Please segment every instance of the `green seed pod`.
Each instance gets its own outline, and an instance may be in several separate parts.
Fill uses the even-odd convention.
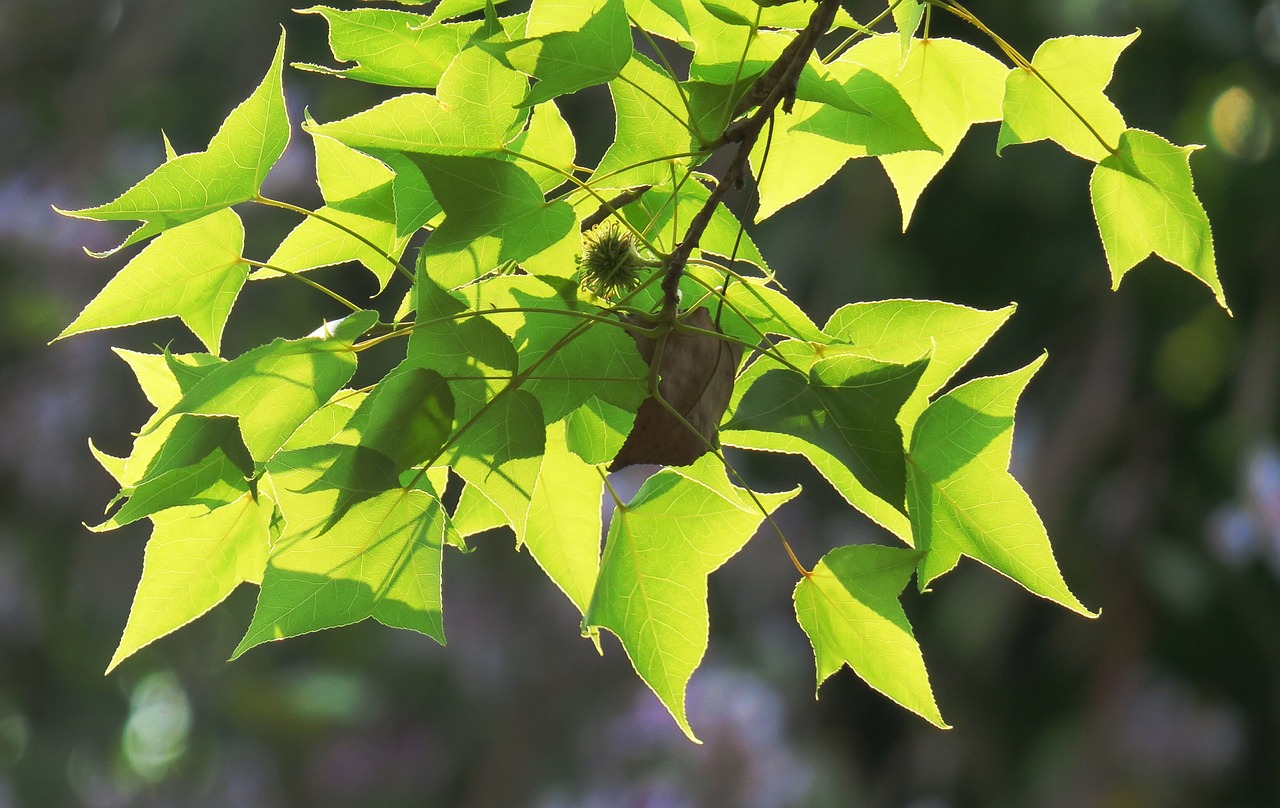
[[[620,227],[616,221],[609,221],[584,234],[584,251],[579,260],[581,280],[584,287],[601,297],[613,297],[630,291],[637,287],[640,281],[640,271],[647,265],[636,249],[632,233]]]

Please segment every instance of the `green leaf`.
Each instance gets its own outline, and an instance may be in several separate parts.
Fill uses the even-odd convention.
[[[595,465],[610,463],[618,453],[631,431],[636,415],[636,410],[628,410],[617,407],[592,395],[564,419],[567,448],[588,463]]]
[[[416,155],[412,157],[418,163],[446,213],[445,221],[429,238],[422,253],[427,269],[434,281],[450,289],[469,282],[507,261],[516,261],[531,273],[567,276],[576,269],[576,258],[581,250],[581,238],[572,206],[567,201],[546,202],[536,180],[513,163],[485,158],[446,157]]]
[[[169,508],[191,505],[199,505],[212,509],[231,503],[250,491],[243,469],[219,449],[210,451],[195,464],[165,470],[140,482],[128,491],[128,500],[120,510],[104,523],[90,528],[94,532],[112,530]]]
[[[1071,153],[1093,162],[1105,159],[1126,128],[1122,115],[1104,93],[1121,52],[1137,38],[1139,31],[1125,37],[1071,36],[1047,40],[1037,50],[1031,62],[1034,71],[1017,67],[1008,74],[1003,106],[1003,119],[997,149],[998,154],[1007,145],[1051,139]]]
[[[573,133],[554,101],[549,101],[532,108],[528,128],[509,144],[510,151],[515,152],[517,163],[533,178],[544,193],[549,193],[569,181],[565,178],[573,175],[576,158],[576,144]]]
[[[995,58],[968,43],[946,38],[913,40],[909,51],[903,51],[893,36],[871,37],[857,44],[844,55],[843,60],[863,66],[895,86],[926,134],[942,151],[915,151],[878,156],[898,194],[903,213],[903,226],[905,230],[920,194],[955,152],[960,142],[973,124],[1000,120],[1004,85],[1008,70]],[[908,0],[899,6],[923,8]]]
[[[240,219],[233,210],[221,210],[192,222],[178,226],[163,234],[144,249],[123,268],[60,335],[58,339],[89,331],[128,325],[170,317],[180,318],[212,353],[218,353],[224,327],[234,302],[248,275],[248,266],[242,262],[244,232]]]
[[[432,88],[437,86],[445,69],[479,27],[479,23],[429,24],[425,15],[386,9],[366,9],[340,10],[323,6],[296,10],[300,14],[317,14],[325,19],[329,27],[329,43],[335,59],[356,64],[341,70],[311,64],[294,64],[297,68],[377,84],[403,87]]]
[[[697,139],[691,130],[681,96],[671,76],[644,56],[636,54],[609,85],[616,113],[616,130],[614,142],[605,153],[588,181],[589,185],[599,191],[629,188],[642,185],[660,185],[670,179],[672,169],[688,165],[690,159],[683,156],[698,149]]]
[[[815,361],[804,376],[763,356],[740,376],[730,407],[731,416],[719,433],[724,444],[746,449],[803,454],[849,503],[904,540],[910,535],[904,511],[906,478],[902,433],[895,416],[917,387],[928,363],[923,357],[908,364],[889,363],[852,354],[842,354]]]
[[[457,438],[446,457],[448,464],[469,484],[475,487],[506,515],[506,521],[516,532],[518,543],[523,537],[523,530],[545,451],[546,433],[539,401],[523,389],[514,389],[497,396]]]
[[[117,479],[124,488],[121,494],[127,496],[132,488],[151,478],[170,470],[198,462],[215,448],[235,460],[247,476],[252,473],[252,463],[233,423],[229,435],[225,434],[229,419],[183,417],[167,418],[168,411],[181,399],[184,390],[188,389],[223,361],[208,354],[176,355],[150,355],[116,349],[117,353],[129,364],[149,400],[158,408],[140,431],[129,457],[124,460]]]
[[[525,119],[525,111],[514,108],[524,96],[528,80],[504,66],[480,48],[470,48],[459,54],[446,70],[435,95],[412,93],[402,95],[347,118],[325,124],[305,126],[308,131],[331,137],[361,151],[382,150],[427,154],[496,154],[518,132]]]
[[[515,68],[539,80],[525,95],[522,105],[529,106],[594,85],[606,83],[617,76],[633,54],[632,38],[623,0],[594,0],[590,3],[575,3],[571,5],[574,21],[565,20],[564,4],[557,1],[534,0],[530,12],[526,38],[501,47],[502,57]]]
[[[144,223],[119,246],[105,255],[169,229],[256,197],[268,172],[283,152],[288,142],[290,128],[284,101],[281,77],[285,41],[283,31],[271,66],[262,82],[248,99],[232,111],[210,142],[206,151],[180,156],[166,162],[111,203],[66,213],[71,216],[100,221],[137,220]]]
[[[386,626],[417,631],[444,644],[441,608],[441,559],[448,519],[438,499],[425,491],[394,488],[394,479],[367,473],[362,448],[337,445],[282,452],[269,467],[286,527],[273,545],[251,625],[233,654],[233,658],[262,643],[329,628],[349,625],[371,617]],[[354,483],[366,486],[360,491],[348,487]]]
[[[348,424],[359,433],[359,445],[381,453],[390,459],[396,471],[401,472],[428,461],[438,455],[450,433],[454,420],[454,399],[447,383],[439,373],[404,363],[381,380],[364,400]]]
[[[442,213],[442,209],[417,165],[403,153],[377,150],[369,150],[376,153],[377,159],[393,170],[392,194],[396,218],[397,234],[401,236],[409,236],[415,233],[423,226]]]
[[[1211,227],[1206,213],[1195,193],[1189,165],[1190,156],[1199,146],[1178,147],[1156,135],[1138,130],[1129,130],[1121,134],[1117,153],[1102,160],[1094,170],[1090,185],[1094,211],[1112,275],[1113,288],[1117,288],[1126,273],[1140,261],[1153,253],[1178,266],[1202,281],[1212,290],[1219,304],[1227,308],[1224,293],[1218,276]]]
[[[921,553],[911,550],[870,545],[840,547],[828,553],[796,587],[794,597],[797,618],[810,639],[815,652],[818,686],[846,664],[871,687],[941,728],[947,728],[939,712],[928,679],[922,654],[898,598],[911,576]]]
[[[561,420],[593,398],[633,413],[647,395],[648,366],[639,354],[634,339],[616,322],[586,321],[577,313],[606,316],[599,308],[579,302],[576,285],[560,279],[525,276],[497,277],[459,290],[472,310],[524,309],[524,311],[491,314],[488,318],[510,336],[518,352],[520,370],[530,374],[523,388],[538,398],[547,424]]]
[[[981,348],[1012,314],[1016,307],[1012,305],[995,311],[985,311],[938,301],[889,300],[845,305],[833,314],[824,329],[829,339],[851,344],[857,351],[884,361],[906,363],[929,353],[929,362],[916,389],[899,412],[897,420],[908,438],[920,415],[928,405],[929,397],[940,390]]]
[[[752,151],[751,164],[759,182],[760,204],[755,221],[762,221],[783,207],[807,195],[830,179],[848,160],[861,157],[923,151],[941,153],[941,148],[928,137],[908,103],[896,87],[883,77],[855,62],[846,54],[829,66],[827,80],[839,82],[850,99],[849,108],[843,109],[824,103],[797,100],[792,114],[778,118],[771,143],[762,137]],[[767,171],[763,168],[766,144],[769,148],[768,161],[773,167]]]
[[[453,525],[459,536],[463,539],[494,529],[509,525],[506,514],[481,493],[475,486],[469,484],[464,487],[452,518]]]
[[[183,414],[236,416],[246,445],[255,462],[260,465],[274,454],[297,428],[350,379],[356,368],[356,357],[350,346],[354,336],[340,334],[330,338],[311,337],[290,341],[277,339],[209,370],[162,418]],[[366,330],[370,320],[363,318]]]
[[[443,290],[428,277],[420,266],[415,290],[417,310],[417,319],[409,341],[407,356],[412,365],[435,370],[448,380],[455,399],[457,423],[464,424],[507,383],[501,380],[516,373],[519,359],[509,337],[486,318],[466,315],[469,307],[455,296]]]
[[[913,435],[908,463],[909,510],[917,548],[925,553],[919,563],[918,576],[921,590],[955,566],[961,555],[971,557],[1024,586],[1031,592],[1086,616],[1093,616],[1068,589],[1054,559],[1045,528],[1025,491],[1009,472],[1015,406],[1022,391],[1044,360],[1043,356],[1023,369],[1003,376],[975,379],[938,398],[921,416]]]
[[[665,468],[647,480],[631,502],[614,510],[598,579],[583,626],[605,628],[618,636],[637,672],[662,701],[683,731],[696,741],[685,714],[685,690],[708,645],[707,576],[740,551],[766,516],[744,490],[731,484],[719,459],[709,453],[686,468]],[[764,509],[770,513],[800,492],[798,488],[786,493],[756,495]]]
[[[274,503],[247,493],[235,501],[210,510],[201,504],[170,509],[152,517],[155,527],[146,549],[142,574],[123,636],[107,668],[108,673],[137,650],[200,617],[223,600],[242,582],[260,583],[267,556]]]
[[[333,395],[327,403],[306,419],[303,423],[289,438],[281,448],[287,450],[306,448],[335,442],[335,438],[344,431],[365,398],[365,393],[348,389],[341,389]]]
[[[601,503],[604,479],[596,467],[584,461],[568,449],[564,421],[547,428],[545,451],[530,500],[526,521],[518,535],[547,576],[566,594],[582,614],[587,610],[598,574],[602,526]]]
[[[396,263],[408,244],[409,236],[399,232],[394,189],[395,172],[381,161],[357,151],[331,138],[315,135],[317,177],[326,204],[317,210],[315,216],[307,216],[281,243],[266,263],[294,273],[357,260],[378,278],[381,290],[395,273]],[[279,277],[283,274],[270,269],[262,269],[254,273],[253,278]]]
[[[899,56],[900,62],[907,59],[912,45],[914,35],[918,29],[924,17],[926,5],[920,0],[889,0],[895,25],[898,31]]]

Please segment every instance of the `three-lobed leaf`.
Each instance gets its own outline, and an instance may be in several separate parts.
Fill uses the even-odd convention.
[[[84,332],[135,324],[170,317],[178,317],[212,353],[218,353],[225,324],[235,300],[248,276],[248,265],[243,262],[244,231],[239,216],[233,211],[224,209],[176,227],[162,234],[130,261],[59,335],[60,339]]]
[[[104,221],[136,220],[144,223],[111,253],[169,229],[253,198],[257,195],[267,174],[283,153],[289,139],[290,129],[283,92],[282,76],[285,39],[283,31],[272,62],[265,77],[249,98],[232,111],[203,152],[179,156],[169,160],[109,204],[65,213],[74,217]]]
[[[617,508],[611,521],[597,581],[583,626],[606,629],[618,636],[637,673],[650,686],[688,736],[696,740],[686,715],[685,692],[689,680],[705,653],[708,643],[707,576],[740,551],[766,516],[746,491],[731,484],[718,457],[709,453],[689,467],[666,468],[649,478],[630,502]],[[800,492],[798,488],[786,493],[755,495],[768,514]]]
[[[1120,54],[1139,36],[1137,32],[1124,37],[1070,36],[1047,40],[1036,51],[1029,67],[1018,67],[1009,72],[1004,95],[1002,124],[997,147],[998,152],[1008,145],[1048,139],[1056,142],[1069,152],[1093,162],[1104,159],[1126,128],[1122,114],[1104,94]]]
[[[1139,262],[1153,253],[1180,267],[1203,282],[1212,290],[1219,304],[1226,308],[1225,296],[1218,276],[1211,227],[1206,213],[1194,191],[1189,159],[1196,146],[1178,147],[1156,135],[1138,130],[1127,130],[1121,135],[1117,152],[1105,158],[1095,167],[1090,184],[1094,212],[1111,271],[1114,289],[1118,287],[1125,274]]]
[[[929,683],[922,653],[898,598],[914,571],[920,556],[918,551],[872,545],[838,547],[825,555],[810,573],[799,582],[793,596],[797,618],[814,647],[818,686],[846,664],[871,687],[937,726],[945,728]]]
[[[923,590],[939,576],[953,569],[961,556],[971,557],[1022,585],[1031,592],[1084,615],[1093,616],[1068,589],[1054,558],[1047,533],[1026,491],[1009,472],[1015,407],[1021,392],[1044,361],[1044,356],[1022,369],[1004,376],[975,379],[949,392],[932,403],[920,417],[913,434],[908,462],[908,502],[916,548],[924,552],[918,564],[919,587]]]

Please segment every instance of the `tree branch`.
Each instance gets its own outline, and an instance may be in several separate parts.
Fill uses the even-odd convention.
[[[662,319],[673,323],[679,307],[679,286],[687,262],[694,248],[698,245],[718,206],[731,188],[741,184],[745,175],[749,156],[765,124],[781,103],[784,112],[790,113],[801,71],[823,35],[830,29],[840,5],[839,0],[820,0],[806,26],[786,48],[775,63],[757,80],[751,91],[740,103],[735,116],[758,103],[758,108],[755,113],[728,126],[715,145],[737,144],[737,153],[710,193],[708,200],[691,221],[685,236],[670,255],[662,283],[664,301]]]

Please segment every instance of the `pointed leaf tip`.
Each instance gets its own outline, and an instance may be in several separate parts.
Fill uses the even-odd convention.
[[[746,491],[731,484],[720,460],[710,453],[687,467],[663,469],[649,479],[626,507],[614,513],[596,585],[585,620],[586,625],[605,628],[619,637],[635,670],[660,699],[685,734],[697,741],[688,721],[685,701],[688,682],[703,658],[708,642],[707,576],[737,553],[754,534],[767,515],[796,495],[798,491],[756,495],[764,509],[759,508]]]
[[[908,501],[916,547],[926,553],[917,566],[920,590],[955,567],[962,555],[973,558],[1036,594],[1083,615],[1094,616],[1069,590],[1059,570],[1044,525],[1024,489],[1009,472],[1016,404],[1024,388],[1048,356],[1044,354],[1022,369],[1006,375],[976,379],[958,387],[933,402],[921,417],[913,434],[908,469]]]
[[[1211,226],[1206,211],[1195,193],[1190,166],[1190,155],[1199,147],[1175,145],[1153,133],[1131,128],[1122,134],[1116,152],[1097,163],[1091,178],[1090,187],[1095,217],[1112,276],[1113,288],[1117,288],[1127,272],[1148,256],[1154,254],[1183,269],[1209,287],[1220,306],[1230,312],[1218,274]]]
[[[948,729],[936,705],[920,649],[898,598],[909,580],[922,553],[908,549],[870,545],[841,546],[827,554],[797,586],[793,596],[797,619],[813,644],[818,686],[846,664],[869,686],[938,727]]]

